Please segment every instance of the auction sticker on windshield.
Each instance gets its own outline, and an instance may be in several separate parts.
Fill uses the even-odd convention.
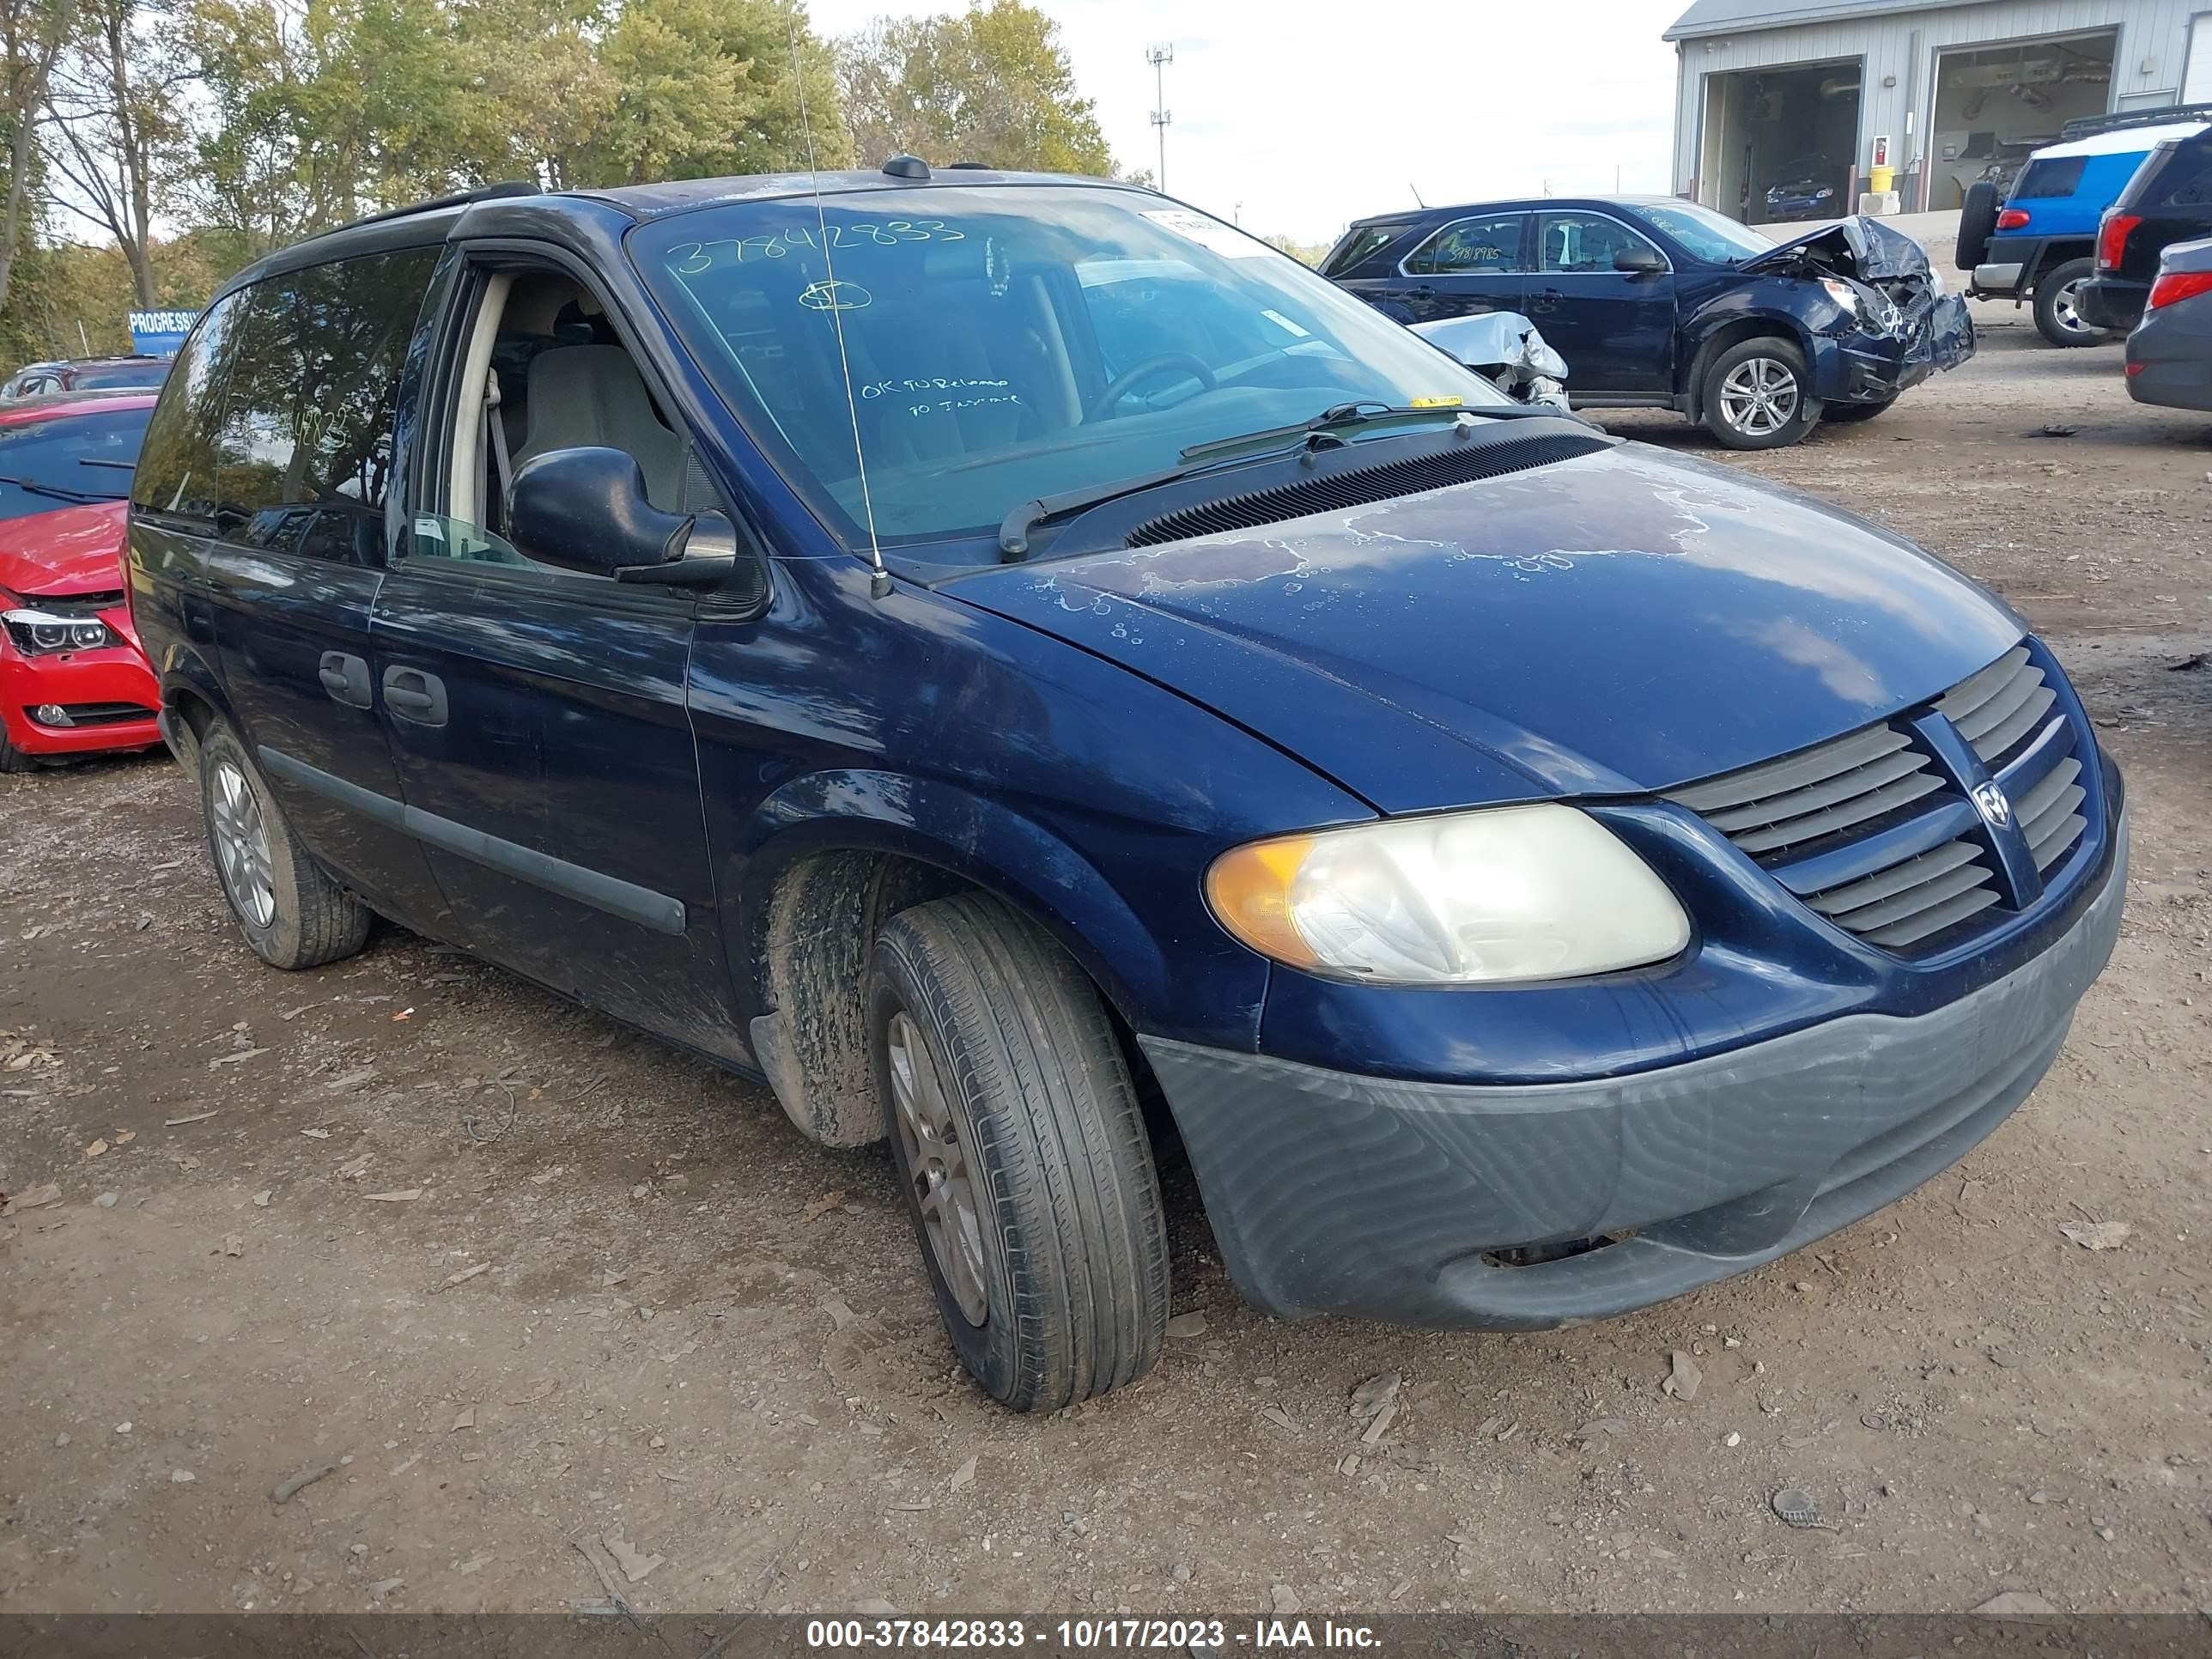
[[[1238,258],[1258,257],[1273,251],[1267,245],[1200,214],[1181,210],[1147,210],[1142,216],[1225,258]]]

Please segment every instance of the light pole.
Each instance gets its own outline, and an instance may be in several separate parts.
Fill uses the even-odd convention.
[[[1174,47],[1170,44],[1147,48],[1146,60],[1154,68],[1156,76],[1156,107],[1151,112],[1150,121],[1157,131],[1158,140],[1158,186],[1164,193],[1166,188],[1165,151],[1166,130],[1172,119],[1171,112],[1164,106],[1164,71],[1165,65],[1174,61]]]

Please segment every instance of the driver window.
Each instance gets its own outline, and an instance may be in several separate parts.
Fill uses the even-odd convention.
[[[457,386],[445,514],[416,514],[410,540],[412,556],[510,566],[573,580],[589,580],[531,560],[507,539],[507,506],[514,471],[536,456],[566,447],[603,447],[622,450],[638,460],[651,503],[670,512],[719,510],[719,502],[694,499],[705,484],[690,482],[686,442],[661,411],[629,353],[593,295],[566,273],[542,267],[519,267],[490,275],[468,335]]]
[[[1607,216],[1585,213],[1558,212],[1541,215],[1539,219],[1539,270],[1545,273],[1612,272],[1616,254],[1623,249],[1648,249],[1656,253],[1658,250],[1646,240]]]

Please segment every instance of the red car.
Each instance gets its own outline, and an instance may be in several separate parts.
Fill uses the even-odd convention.
[[[53,398],[0,408],[0,773],[21,769],[36,758],[150,748],[159,744],[157,684],[136,636],[127,609],[123,559],[130,476],[155,399],[150,392]]]

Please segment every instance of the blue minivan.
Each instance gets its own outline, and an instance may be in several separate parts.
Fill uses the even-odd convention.
[[[1321,264],[1321,272],[1402,323],[1416,324],[1477,312],[1524,313],[1568,364],[1567,393],[1575,408],[1655,407],[1685,412],[1729,448],[1760,450],[1798,442],[1820,422],[1869,420],[1929,374],[1961,363],[1974,351],[1973,327],[1963,301],[1948,295],[1917,242],[1875,220],[1855,216],[1823,224],[1778,243],[1712,210],[1673,198],[1545,198],[1422,209],[1357,221]]]
[[[127,574],[172,749],[198,781],[216,873],[246,943],[275,968],[307,969],[361,949],[375,914],[498,963],[768,1085],[801,1133],[833,1148],[885,1142],[952,1348],[996,1400],[1048,1410],[1131,1381],[1158,1355],[1171,1302],[1158,1163],[1188,1158],[1223,1261],[1262,1310],[1526,1330],[1619,1313],[1757,1267],[1911,1191],[1996,1128],[2048,1068],[2118,930],[2128,854],[2121,781],[2057,662],[2007,606],[1896,537],[1807,499],[1514,404],[1418,337],[1257,240],[1150,191],[1097,180],[951,171],[896,157],[882,172],[716,179],[559,194],[509,186],[361,222],[264,258],[218,293],[168,377],[134,476]]]

